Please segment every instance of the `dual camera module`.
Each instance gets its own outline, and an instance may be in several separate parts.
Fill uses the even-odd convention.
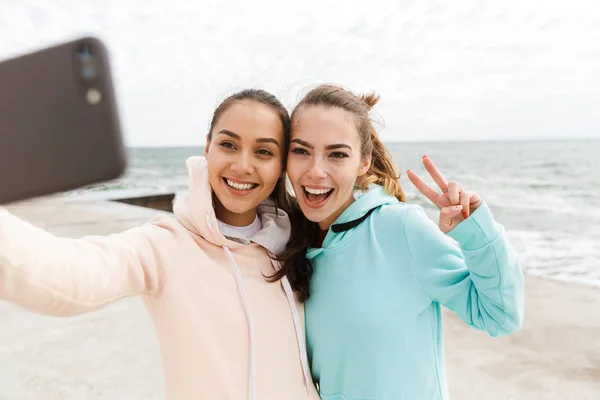
[[[99,89],[94,86],[99,75],[99,61],[97,57],[94,53],[91,45],[87,43],[80,44],[75,52],[76,70],[80,78],[83,82],[85,86],[85,97],[87,102],[92,105],[98,104],[102,100],[102,95]]]
[[[77,58],[79,62],[79,71],[81,78],[88,81],[92,80],[96,77],[97,73],[97,67],[95,62],[95,58],[92,52],[90,45],[84,43],[77,49],[76,54]]]

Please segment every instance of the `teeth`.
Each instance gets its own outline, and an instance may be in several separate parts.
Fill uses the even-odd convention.
[[[226,179],[227,184],[232,187],[238,190],[249,190],[255,187],[257,185],[250,183],[240,183],[232,181],[228,179]]]
[[[328,188],[330,189],[316,189],[305,187],[304,188],[308,193],[316,195],[324,194],[328,193],[334,189]]]

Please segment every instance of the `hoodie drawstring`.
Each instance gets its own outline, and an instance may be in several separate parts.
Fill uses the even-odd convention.
[[[222,246],[227,256],[234,271],[234,274],[246,316],[248,324],[249,334],[250,357],[249,364],[249,387],[248,400],[255,400],[255,365],[254,332],[253,322],[250,309],[249,300],[245,287],[241,273],[228,247]]]
[[[309,388],[312,383],[312,378],[309,371],[307,356],[306,343],[302,324],[300,322],[300,318],[291,286],[286,276],[285,276],[280,280],[288,301],[292,314],[300,355],[301,362],[307,393],[309,395]],[[279,269],[279,265],[275,264],[276,269]]]
[[[225,252],[233,269],[240,297],[242,301],[248,324],[250,342],[249,379],[249,391],[248,396],[249,400],[255,400],[255,367],[254,328],[250,308],[248,295],[243,280],[241,273],[228,247],[222,246]],[[281,281],[292,315],[296,335],[298,344],[301,362],[307,394],[311,393],[309,388],[312,383],[312,379],[309,371],[306,347],[305,339],[303,330],[292,289],[287,277],[284,276]],[[272,260],[276,269],[280,269],[279,264],[275,264],[275,260]]]
[[[247,320],[249,333],[249,344],[250,348],[249,361],[249,385],[248,400],[255,400],[255,347],[254,328],[250,308],[249,299],[240,270],[230,250],[227,246],[222,246],[228,258],[233,270],[240,297],[243,305]],[[312,385],[312,379],[309,370],[307,357],[306,344],[303,330],[292,289],[287,277],[284,276],[281,281],[291,311],[300,353],[300,357],[307,393],[310,393],[309,387]],[[206,220],[208,228],[213,227],[208,213],[206,213]],[[277,271],[281,268],[279,263],[272,259],[270,260]]]

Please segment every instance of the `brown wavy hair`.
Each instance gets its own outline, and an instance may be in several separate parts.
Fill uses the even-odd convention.
[[[294,109],[291,116],[292,128],[294,121],[303,110],[310,107],[339,108],[352,114],[361,144],[361,157],[371,157],[370,167],[364,175],[357,177],[356,186],[361,189],[366,190],[370,184],[376,184],[382,186],[388,194],[395,196],[401,202],[405,202],[405,195],[400,185],[399,176],[392,157],[380,140],[379,135],[369,114],[371,110],[378,102],[380,98],[376,93],[370,93],[357,95],[341,87],[325,84],[312,89],[298,104]],[[307,248],[316,242],[319,231],[318,224],[307,220],[302,214],[295,199],[291,204],[292,234],[287,251],[279,257],[284,267],[269,279],[276,280],[286,275],[292,287],[296,291],[300,301],[304,301],[310,297],[310,281],[313,271],[312,265],[305,258]]]

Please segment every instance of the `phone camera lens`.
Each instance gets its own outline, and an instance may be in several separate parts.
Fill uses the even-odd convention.
[[[92,53],[88,45],[85,44],[81,46],[77,52],[77,54],[79,58],[82,62],[86,62],[91,61],[92,57]]]
[[[82,67],[81,73],[83,78],[87,80],[90,80],[96,77],[96,69],[94,65],[92,64],[87,64]]]
[[[97,71],[93,54],[88,44],[83,44],[77,49],[76,53],[79,63],[80,73],[81,77],[85,80],[93,80],[97,75]]]

